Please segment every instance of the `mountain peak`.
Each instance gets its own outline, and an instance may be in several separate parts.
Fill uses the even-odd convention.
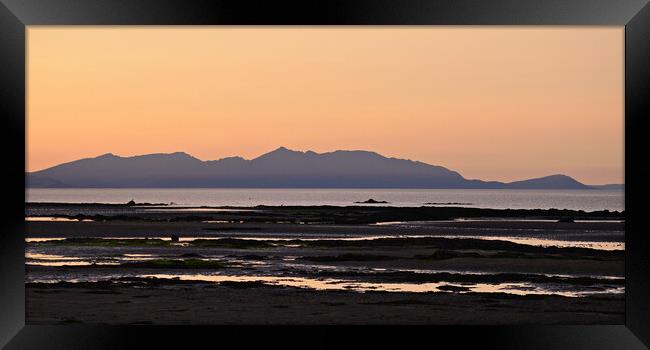
[[[189,154],[185,152],[172,152],[174,153],[170,153],[169,155],[181,158],[191,158],[196,159],[196,158]]]
[[[531,189],[540,188],[558,188],[581,189],[589,189],[590,187],[583,184],[571,177],[563,174],[555,174],[546,176],[525,180],[511,182],[507,184],[510,188],[527,188]]]
[[[164,159],[173,160],[189,160],[202,161],[185,152],[173,152],[171,153],[155,153],[140,155],[133,156],[131,157],[127,157],[127,159],[137,160],[140,159],[153,159],[166,160]]]
[[[292,150],[287,148],[283,146],[281,146],[276,149],[272,151],[267,153],[268,154],[272,154],[270,153],[277,154],[304,154],[304,152]]]
[[[566,179],[571,178],[570,176],[563,174],[554,174],[550,175],[542,177],[543,178],[551,178],[562,179]]]
[[[304,155],[305,153],[303,152],[291,150],[283,146],[281,146],[274,150],[267,153],[263,154],[253,160],[274,159],[280,157],[296,155]]]
[[[108,153],[95,157],[97,159],[106,159],[115,158],[119,158],[119,157],[112,153]]]

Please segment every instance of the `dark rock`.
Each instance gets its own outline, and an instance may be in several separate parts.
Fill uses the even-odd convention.
[[[177,235],[173,235],[175,234],[171,235],[171,241],[174,242],[179,242],[179,236]]]
[[[371,198],[363,202],[359,201],[353,203],[364,204],[371,204],[386,203],[390,203],[386,201],[378,201]]]
[[[443,285],[437,288],[442,291],[460,292],[464,292],[472,290],[471,289],[467,287],[461,286],[447,285]]]
[[[218,283],[221,286],[239,289],[256,288],[262,287],[266,287],[269,286],[265,284],[261,281],[223,281]]]

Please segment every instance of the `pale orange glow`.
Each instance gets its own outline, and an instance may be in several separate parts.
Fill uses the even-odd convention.
[[[205,160],[237,155],[250,159],[280,146],[298,150],[330,151],[340,149],[372,150],[387,156],[412,159],[448,167],[469,178],[507,181],[563,173],[589,184],[623,183],[624,140],[623,27],[160,27],[37,27],[28,27],[27,171],[38,170],[71,160],[111,153],[126,156],[150,153],[183,151]]]

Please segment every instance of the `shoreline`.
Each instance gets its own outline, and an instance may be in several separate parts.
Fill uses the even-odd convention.
[[[485,217],[503,211],[462,208],[332,207],[264,207],[254,211],[230,207],[211,212],[189,212],[181,210],[149,211],[152,207],[66,204],[62,205],[32,204],[26,206],[26,216],[57,217],[69,216],[76,219],[55,221],[26,221],[26,262],[27,324],[69,323],[166,324],[491,324],[562,323],[589,324],[618,323],[624,319],[624,251],[596,248],[605,244],[625,244],[625,223],[599,219],[585,221],[548,219],[548,214],[567,213],[562,211],[541,211],[547,216],[530,216],[531,211],[505,211],[514,217]],[[593,247],[547,245],[543,242],[591,243]],[[468,213],[477,216],[468,220],[453,220]],[[602,212],[612,217],[622,213]],[[524,213],[533,220],[521,220]]]
[[[451,236],[470,236],[481,235],[487,237],[509,236],[602,242],[624,242],[624,223],[585,223],[527,222],[491,221],[453,222],[433,222],[416,225],[353,225],[270,223],[207,223],[199,221],[184,221],[168,222],[156,221],[115,220],[111,221],[27,221],[26,238],[42,238],[97,237],[101,238],[120,237],[169,237],[174,234],[180,237],[214,238],[233,237],[251,237],[324,238],[367,237],[432,236],[436,235]]]
[[[625,221],[625,212],[611,211],[606,210],[589,212],[563,209],[487,209],[460,207],[426,207],[348,206],[343,207],[331,206],[265,206],[243,207],[228,206],[212,207],[205,206],[195,207],[140,206],[126,204],[76,203],[25,203],[25,217],[50,217],[81,221],[86,220],[106,222],[110,221],[197,222],[210,221],[226,223],[268,223],[283,224],[288,223],[308,225],[319,224],[352,225],[364,225],[390,222],[445,221],[460,219],[483,219],[487,218],[548,220],[566,224],[576,224],[575,220],[608,222],[612,220]]]

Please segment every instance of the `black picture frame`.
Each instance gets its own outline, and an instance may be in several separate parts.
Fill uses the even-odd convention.
[[[650,172],[644,168],[644,149],[649,149],[648,103],[650,95],[650,5],[641,0],[614,0],[600,1],[578,0],[511,0],[489,1],[455,0],[333,0],[327,1],[285,0],[0,0],[0,111],[2,118],[2,148],[4,180],[2,230],[0,234],[0,345],[12,349],[34,348],[65,349],[79,348],[108,349],[149,347],[153,344],[188,348],[203,341],[237,341],[240,346],[252,341],[277,342],[285,346],[291,345],[287,338],[298,334],[310,336],[320,345],[338,346],[344,340],[336,336],[343,328],[301,327],[299,331],[283,327],[204,327],[67,325],[43,326],[25,325],[24,253],[25,153],[25,91],[26,26],[35,25],[374,25],[604,25],[625,26],[625,168],[626,320],[624,325],[572,326],[440,326],[399,328],[401,341],[416,339],[432,344],[451,344],[455,347],[476,346],[505,349],[523,348],[538,349],[642,349],[650,347],[650,226],[645,219]],[[348,332],[347,345],[355,339],[362,342],[383,340],[396,337],[394,332],[373,327],[360,327]]]

